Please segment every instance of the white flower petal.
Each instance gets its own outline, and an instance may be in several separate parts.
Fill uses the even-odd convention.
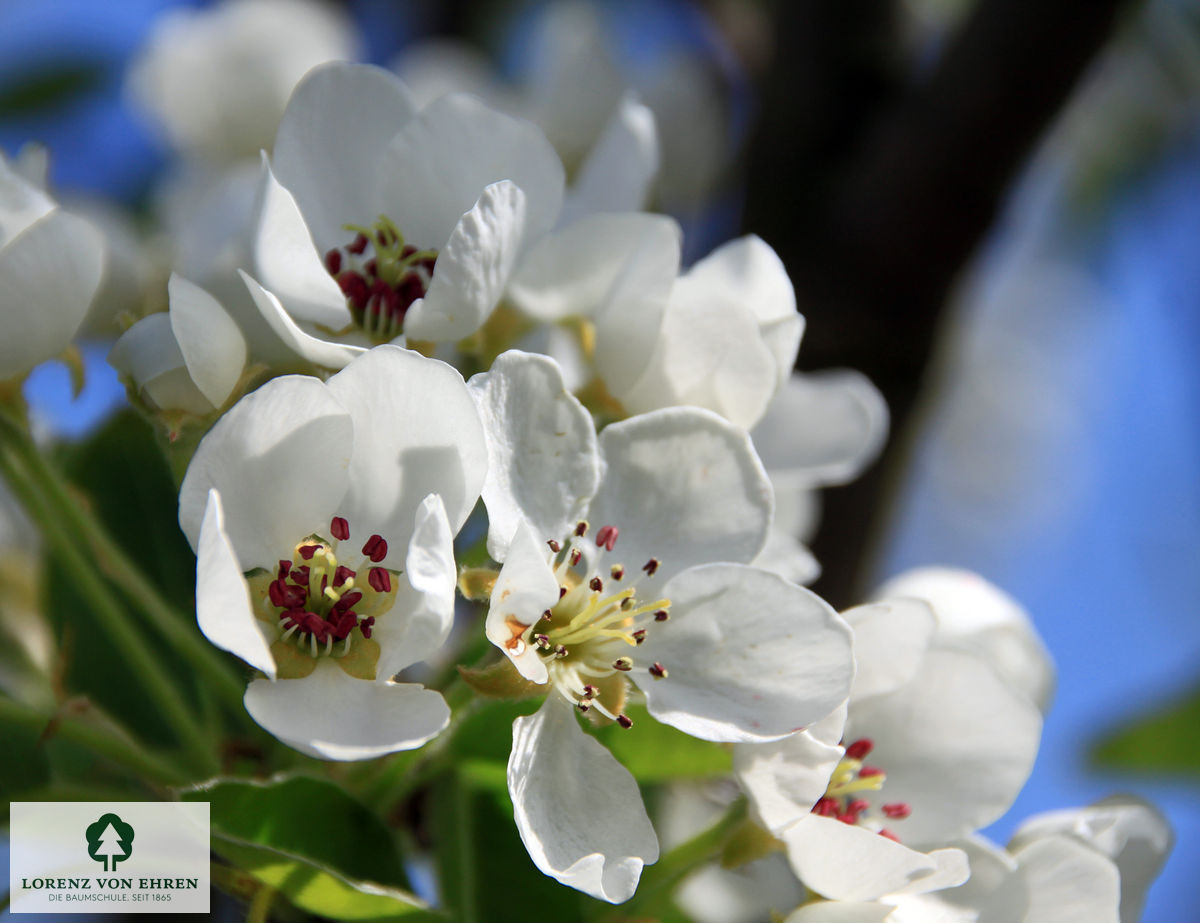
[[[864,375],[850,370],[834,370],[809,374],[792,374],[769,404],[765,414],[751,432],[756,448],[773,479],[793,487],[805,488],[844,483],[856,477],[881,451],[888,433],[888,410],[882,396]]]
[[[790,535],[776,528],[772,528],[769,532],[764,547],[751,563],[756,567],[777,574],[787,580],[802,585],[810,584],[820,576],[821,571],[820,564],[808,548]]]
[[[502,296],[523,244],[526,224],[526,196],[518,186],[506,180],[486,186],[472,207],[460,217],[444,246],[438,254],[434,273],[425,297],[412,303],[405,316],[404,331],[409,340],[453,341],[468,336],[480,327]]]
[[[598,443],[590,414],[564,387],[561,371],[552,359],[511,350],[496,359],[490,371],[473,376],[468,385],[483,421],[488,445],[489,465],[482,492],[489,519],[488,551],[495,560],[505,561],[507,544],[520,522],[528,523],[539,541],[561,540],[581,517],[599,481]]]
[[[589,317],[606,301],[613,286],[623,279],[631,262],[643,259],[645,254],[667,254],[663,261],[673,282],[681,233],[678,223],[666,216],[641,213],[591,215],[547,235],[534,245],[522,261],[508,288],[508,295],[522,311],[541,321],[550,322],[573,316]],[[631,341],[638,333],[635,327],[622,332]]]
[[[942,888],[957,877],[957,884],[967,879],[968,871],[965,854],[958,850],[938,850],[928,855],[909,848],[863,827],[816,815],[810,815],[781,832],[792,868],[807,887],[828,898],[843,901],[868,901],[903,890],[909,893],[919,893],[923,881]]]
[[[1002,679],[1036,703],[1045,713],[1053,696],[1055,680],[1053,660],[1024,609],[1003,591],[973,572],[953,568],[930,567],[911,570],[888,581],[877,591],[876,596],[907,596],[926,600],[938,616],[938,640],[967,649],[986,660]]]
[[[568,194],[560,221],[560,226],[566,226],[587,215],[609,212],[636,212],[644,207],[659,169],[659,151],[656,125],[653,112],[628,92],[615,110],[600,137],[581,166]]]
[[[544,873],[562,883],[609,902],[618,904],[633,896],[644,864],[653,864],[659,857],[657,838],[647,816],[636,781],[605,747],[580,729],[572,707],[552,695],[534,715],[515,719],[512,751],[508,766],[508,783],[518,830],[533,862]]]
[[[210,488],[220,491],[226,512],[226,530],[241,567],[247,571],[255,567],[273,568],[281,557],[290,557],[297,542],[314,533],[327,534],[332,516],[348,487],[348,468],[355,438],[351,418],[320,380],[300,376],[275,378],[236,403],[202,439],[181,485],[179,522],[193,549],[197,548]]]
[[[1174,837],[1167,819],[1155,806],[1135,796],[1120,795],[1107,798],[1085,808],[1048,812],[1029,819],[1019,827],[1009,845],[1010,850],[1018,851],[1040,838],[1055,835],[1071,836],[1097,850],[1116,864],[1120,877],[1122,923],[1135,923],[1140,919],[1147,890],[1159,873],[1173,845]]]
[[[105,248],[103,234],[83,219],[56,207],[23,229],[0,248],[0,313],[11,335],[0,340],[0,382],[21,375],[41,362],[56,356],[68,346],[83,320],[103,275]]]
[[[748,562],[758,554],[765,542],[771,515],[771,486],[744,432],[714,414],[694,408],[669,408],[606,426],[598,441],[603,462],[601,483],[587,515],[594,528],[612,524],[620,529],[619,555],[632,571],[653,557],[660,561],[659,582],[693,565],[715,561]]]
[[[830,713],[848,695],[853,673],[850,630],[831,607],[813,593],[768,572],[732,564],[712,564],[689,569],[671,579],[662,592],[671,600],[671,619],[650,631],[636,661],[661,662],[670,673],[665,680],[640,682],[650,713],[657,719],[703,739],[722,741],[769,740],[790,734]]]
[[[842,614],[853,630],[856,674],[851,696],[855,702],[873,695],[891,692],[910,682],[923,667],[923,661],[937,628],[937,620],[929,606],[920,599],[890,599],[853,608]]]
[[[1028,890],[1029,905],[1022,923],[1118,923],[1121,883],[1116,865],[1098,852],[1067,836],[1049,836],[1034,841],[1016,852],[1019,869],[1018,874]]]
[[[159,312],[142,318],[122,334],[108,354],[108,361],[118,372],[131,378],[146,400],[161,410],[179,410],[203,416],[213,412],[214,406],[200,391],[188,371],[168,314]]]
[[[339,509],[348,520],[356,537],[379,533],[390,543],[383,566],[401,570],[417,510],[431,492],[441,496],[452,533],[456,535],[479,497],[487,467],[487,447],[475,405],[459,373],[447,364],[389,344],[370,350],[326,382],[330,391],[354,417],[354,452],[349,471],[349,489]]]
[[[348,344],[332,342],[314,337],[300,329],[283,307],[278,298],[242,270],[237,271],[250,294],[254,304],[271,329],[287,348],[304,360],[316,366],[331,369],[341,369],[366,350],[362,347]]]
[[[748,795],[761,822],[775,835],[809,815],[813,806],[825,793],[832,774],[845,753],[842,747],[821,740],[807,730],[773,742],[740,745],[734,748],[734,772],[739,783]],[[845,714],[843,709],[841,716],[844,723]]]
[[[536,683],[547,683],[548,671],[534,647],[528,643],[528,629],[559,600],[559,585],[547,560],[548,549],[524,521],[520,521],[507,550],[507,554],[492,591],[485,629],[488,638],[509,658],[525,678]]]
[[[462,215],[470,209],[487,185],[510,179],[526,196],[525,237],[527,244],[552,228],[561,209],[564,175],[559,158],[536,125],[492,110],[471,96],[452,94],[437,99],[404,126],[382,153],[378,168],[379,208],[396,221],[408,241],[421,248],[443,246]]]
[[[236,324],[216,299],[204,290],[178,275],[172,274],[168,286],[170,304],[169,315],[171,328],[192,380],[203,395],[215,407],[221,407],[229,397],[244,371],[247,353],[246,342]]]
[[[876,903],[833,901],[822,901],[815,903],[808,903],[800,907],[786,918],[784,923],[883,923],[894,910],[892,906]]]
[[[681,234],[676,224],[658,223],[652,235],[647,235],[622,266],[603,304],[595,310],[594,320],[596,327],[595,364],[610,393],[618,399],[636,398],[635,390],[647,373],[649,365],[662,334],[663,319],[679,271],[681,252]]]
[[[215,645],[234,654],[272,679],[276,676],[276,666],[267,641],[252,608],[249,588],[243,576],[243,571],[224,528],[224,514],[220,493],[214,488],[209,493],[197,550],[196,610],[198,624],[203,634]]]
[[[759,923],[802,903],[807,895],[781,854],[774,853],[732,869],[726,869],[715,863],[707,864],[685,878],[673,896],[680,909],[695,923]]]
[[[291,192],[277,181],[265,153],[262,158],[262,173],[257,201],[254,230],[254,276],[264,287],[278,298],[293,319],[301,323],[320,325],[332,331],[340,330],[351,323],[351,315],[340,287],[327,270],[299,207]]]
[[[34,183],[23,166],[20,155],[37,150],[26,146],[12,163],[0,153],[0,247],[4,246],[20,233],[55,209],[55,202],[44,192],[44,183]]]
[[[382,646],[377,675],[388,678],[411,664],[425,659],[445,642],[453,626],[457,570],[454,557],[453,534],[440,496],[433,494],[424,499],[416,511],[412,537],[407,550],[403,572],[398,578],[397,596],[392,610],[376,620],[372,637]]]
[[[351,242],[354,234],[343,229],[346,224],[373,224],[380,210],[374,186],[378,160],[393,136],[414,116],[415,108],[407,90],[395,75],[375,66],[340,62],[315,68],[295,87],[281,121],[273,150],[276,171],[282,183],[294,194],[320,251]],[[398,214],[390,217],[401,221],[404,216]]]
[[[870,761],[888,774],[880,797],[885,801],[909,803],[912,815],[898,824],[898,833],[909,843],[928,843],[960,836],[985,826],[1005,812],[1028,777],[1038,750],[1042,717],[1034,705],[1001,682],[982,660],[963,652],[934,649],[925,657],[917,674],[905,687],[852,704],[846,734],[848,740],[866,737],[875,742]]]
[[[317,758],[344,761],[361,760],[419,747],[445,729],[451,714],[441,695],[419,685],[369,681],[351,678],[329,658],[322,658],[313,673],[303,679],[255,680],[248,686],[244,701],[248,713],[262,727],[293,748]]]

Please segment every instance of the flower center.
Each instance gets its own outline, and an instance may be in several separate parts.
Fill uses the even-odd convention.
[[[361,561],[352,568],[338,561],[337,552],[340,543],[350,538],[349,523],[339,516],[332,519],[328,539],[315,534],[298,542],[290,559],[281,559],[273,572],[260,569],[247,575],[254,592],[256,616],[277,628],[278,640],[271,646],[283,679],[310,674],[318,657],[330,656],[338,660],[347,672],[357,676],[369,673],[372,679],[379,652],[378,645],[371,637],[376,618],[386,613],[395,601],[396,589],[392,571],[378,565],[387,554],[387,541],[375,533],[361,547]]]
[[[629,578],[622,563],[608,563],[608,556],[614,551],[619,533],[617,526],[605,525],[595,533],[595,552],[585,555],[583,547],[589,524],[581,521],[563,543],[552,539],[547,543],[555,556],[554,571],[560,585],[559,603],[542,614],[527,637],[538,651],[558,692],[585,714],[592,711],[629,729],[633,722],[624,713],[630,679],[665,679],[669,673],[662,664],[636,655],[654,624],[669,619],[670,600],[663,598],[645,602],[638,598],[638,585],[643,575],[652,576],[660,566],[658,558],[647,561],[637,575]]]
[[[881,791],[887,774],[877,767],[865,764],[863,760],[873,749],[873,740],[861,738],[848,745],[843,758],[833,772],[825,794],[812,808],[812,813],[836,819],[848,824],[864,826],[874,829],[881,835],[898,842],[899,838],[878,819],[870,816],[871,802],[858,796],[864,793]],[[879,810],[886,819],[903,820],[912,813],[908,803],[884,803]]]
[[[432,278],[437,257],[436,250],[421,250],[407,244],[395,224],[383,215],[373,227],[346,226],[346,230],[357,232],[354,240],[344,247],[331,249],[324,254],[326,270],[334,277],[344,295],[355,325],[375,343],[389,342],[402,333],[404,318],[412,303],[425,296]],[[364,260],[369,246],[373,253]]]

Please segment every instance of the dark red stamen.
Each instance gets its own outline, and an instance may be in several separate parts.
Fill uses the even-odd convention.
[[[839,806],[836,800],[828,796],[824,796],[817,801],[812,809],[812,813],[827,817],[834,817],[838,815],[839,811]]]
[[[347,580],[356,576],[356,572],[343,565],[339,565],[335,572],[333,583],[333,588],[338,588],[345,584]]]
[[[361,309],[365,306],[369,293],[367,281],[359,274],[351,270],[347,270],[336,276],[336,280],[343,294],[352,308]]]
[[[617,716],[617,721],[620,726],[625,729],[630,729],[633,725],[632,720],[622,713]]]
[[[375,616],[369,616],[359,621],[358,627],[364,638],[368,639],[371,637],[372,627],[375,622]]]
[[[911,807],[906,803],[893,803],[882,805],[882,812],[890,818],[897,819],[904,819],[911,815]]]
[[[299,547],[298,552],[304,560],[311,560],[317,550],[321,546],[315,545],[304,545]]]
[[[898,843],[900,842],[899,837],[891,831],[885,828],[878,830],[879,835]]]
[[[650,577],[656,572],[660,565],[660,563],[656,558],[652,558],[644,564],[642,568]]]
[[[585,521],[579,521],[574,530],[574,535],[580,537],[585,536],[588,529],[588,523]]]
[[[667,671],[660,662],[654,662],[648,671],[653,677],[661,679],[665,677]]]
[[[362,553],[368,556],[372,562],[377,563],[381,562],[387,555],[388,547],[386,540],[377,534],[373,534],[362,547]]]
[[[860,778],[866,778],[885,775],[883,770],[879,768],[870,766],[864,766],[859,770],[858,774]]]
[[[355,255],[361,255],[366,249],[368,243],[368,239],[363,233],[358,233],[352,243],[346,247],[346,250]]]
[[[669,613],[665,610],[657,610],[654,614],[654,618],[656,622],[666,622],[669,618]]]
[[[872,750],[874,745],[872,740],[868,738],[862,738],[854,741],[846,747],[845,756],[850,759],[861,760],[865,758]]]
[[[556,554],[561,551],[561,547],[560,543],[555,540],[551,539],[547,543],[550,548],[552,552]]]
[[[595,542],[598,547],[602,547],[611,552],[614,548],[619,534],[619,529],[615,526],[609,525],[605,525],[598,530],[595,537]]]
[[[378,567],[374,567],[369,570],[368,577],[368,581],[371,587],[378,592],[387,593],[391,591],[392,587],[390,575],[386,569]]]
[[[324,256],[324,260],[325,266],[330,275],[336,277],[340,272],[342,261],[342,254],[338,249],[334,248],[327,251]]]
[[[589,581],[589,586],[591,590],[598,592],[603,591],[603,583],[597,575]]]
[[[333,537],[338,540],[344,540],[349,538],[349,528],[348,521],[342,517],[334,517],[331,521],[330,530]]]

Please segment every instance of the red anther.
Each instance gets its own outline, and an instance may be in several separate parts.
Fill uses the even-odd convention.
[[[651,676],[655,677],[657,679],[665,678],[667,674],[666,668],[660,662],[654,662],[648,670]]]
[[[351,610],[363,597],[363,593],[357,589],[343,595],[332,608],[330,612],[339,613]]]
[[[884,771],[880,768],[869,766],[863,766],[858,773],[859,778],[866,778],[885,775]]]
[[[581,701],[576,703],[577,709],[582,713],[587,713],[590,709],[591,706],[585,702]]]
[[[336,277],[340,271],[342,262],[342,254],[338,249],[334,248],[327,251],[324,256],[324,263],[326,268],[330,275]]]
[[[333,588],[338,588],[345,584],[347,580],[356,576],[356,572],[343,565],[339,565],[335,572],[333,583]]]
[[[835,799],[827,796],[824,796],[815,803],[812,809],[812,813],[827,817],[836,817],[840,812],[840,807]]]
[[[911,815],[911,807],[906,803],[891,803],[882,806],[882,810],[885,815],[894,819],[904,819]]]
[[[277,579],[269,585],[268,592],[271,603],[275,606],[282,609],[293,609],[302,607],[308,595],[303,589],[286,584],[283,580]]]
[[[656,622],[666,622],[669,618],[669,613],[665,610],[656,610],[654,614],[654,618]]]
[[[567,594],[568,590],[566,586],[560,586],[559,597],[560,600]]]
[[[845,756],[850,759],[861,760],[867,756],[872,750],[874,745],[872,740],[868,738],[862,738],[854,741],[846,747]]]
[[[623,579],[625,573],[624,568],[620,565],[613,565],[610,569],[610,574],[613,579],[618,581]]]
[[[368,295],[368,285],[361,275],[351,270],[345,270],[335,277],[340,289],[351,306],[358,309],[362,309],[366,303]]]
[[[384,289],[380,294],[382,304],[384,313],[389,317],[393,319],[399,319],[402,317],[401,296],[396,290],[389,287]],[[403,305],[406,309],[407,304]]]
[[[597,575],[589,581],[589,588],[594,591],[599,592],[603,590],[603,582]]]
[[[619,534],[619,530],[616,526],[610,525],[605,525],[598,530],[595,537],[595,542],[598,547],[602,547],[611,552],[614,548]]]
[[[352,612],[344,612],[340,616],[330,619],[331,630],[334,636],[338,640],[344,640],[357,625],[357,616]]]
[[[857,815],[849,812],[836,814],[836,819],[846,824],[853,825],[857,824],[858,819]]]
[[[552,611],[549,609],[545,609],[542,614],[540,618],[546,621],[552,621]]]
[[[656,572],[660,565],[660,563],[656,558],[652,558],[644,564],[642,568],[650,577]]]
[[[277,579],[285,579],[288,575],[291,568],[292,562],[288,560],[280,559],[278,562],[277,575]]]
[[[309,566],[302,565],[292,568],[289,576],[292,581],[303,587],[307,587],[310,574]]]
[[[569,558],[569,563],[572,567],[578,565],[581,559],[582,555],[581,551],[577,548],[573,548],[570,553]]]
[[[559,542],[552,539],[547,541],[547,544],[552,551],[552,552],[556,554],[561,551],[561,546]]]
[[[372,279],[376,279],[378,274],[378,267],[376,258],[372,258],[363,264],[363,272]]]
[[[381,562],[387,555],[388,548],[386,540],[377,534],[373,534],[367,541],[362,548],[362,553],[368,556],[372,562],[377,563]]]
[[[368,243],[367,237],[363,233],[358,233],[353,242],[344,249],[356,255],[361,255],[365,250]]]
[[[632,720],[623,714],[619,714],[616,719],[618,723],[622,728],[627,729],[631,728],[633,724]]]
[[[400,281],[395,290],[396,300],[396,311],[402,316],[413,302],[425,296],[426,292],[425,282],[416,273],[408,272]]]
[[[899,837],[895,833],[885,828],[883,828],[878,831],[879,835],[895,842],[900,843]]]
[[[330,530],[333,537],[338,540],[345,540],[349,538],[349,528],[348,521],[342,517],[334,517],[331,521]]]
[[[621,657],[613,662],[612,667],[616,670],[623,672],[628,672],[632,670],[633,666],[633,662],[628,657]]]
[[[580,537],[586,535],[588,528],[588,523],[582,519],[577,524],[574,530],[574,535]]]
[[[593,699],[596,695],[598,690],[595,686],[588,684],[583,687],[583,693],[586,699]]]
[[[870,806],[869,802],[863,799],[853,799],[847,806],[847,811],[856,814],[860,814],[868,809]]]
[[[390,593],[392,588],[390,574],[385,568],[374,567],[369,570],[368,581],[371,587],[378,592],[383,593]]]
[[[402,259],[406,259],[418,252],[416,247],[411,244],[407,244],[401,249],[400,258]]]
[[[647,633],[645,629],[638,629],[631,634],[636,644],[641,645],[645,640]]]
[[[300,546],[297,551],[304,560],[311,560],[313,556],[320,546],[313,544]]]
[[[375,619],[373,615],[360,620],[357,627],[358,627],[364,638],[370,639]]]

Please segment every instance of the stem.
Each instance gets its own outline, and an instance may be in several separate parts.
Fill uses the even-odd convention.
[[[80,549],[59,513],[31,483],[32,478],[12,456],[10,443],[0,444],[0,471],[33,519],[37,522],[45,537],[62,557],[83,595],[88,599],[99,622],[128,660],[134,673],[177,731],[198,765],[206,772],[215,772],[218,766],[207,736],[142,634],[131,624],[121,603],[96,570],[92,559]]]
[[[70,486],[61,475],[38,451],[24,430],[5,414],[0,413],[0,422],[4,429],[4,440],[20,455],[28,474],[56,518],[66,522],[69,530],[82,537],[101,572],[118,585],[147,618],[148,624],[187,659],[207,683],[236,714],[244,714],[242,704],[244,685],[230,669],[221,655],[183,619],[175,608],[165,600],[137,566],[133,564],[97,519],[74,499]]]
[[[160,785],[178,785],[187,780],[187,775],[165,760],[149,751],[131,738],[113,734],[111,729],[94,727],[71,716],[34,708],[0,696],[0,721],[41,731],[54,723],[54,735],[80,745]]]

